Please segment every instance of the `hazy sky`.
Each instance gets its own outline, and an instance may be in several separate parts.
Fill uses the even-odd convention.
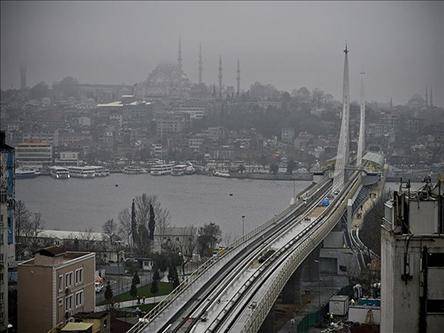
[[[27,66],[28,86],[44,80],[50,84],[70,74],[83,83],[124,83],[131,84],[144,80],[152,69],[161,62],[176,62],[178,39],[182,36],[184,70],[192,80],[197,81],[197,62],[198,44],[202,42],[204,62],[203,82],[214,83],[217,79],[218,54],[223,55],[224,85],[235,85],[235,69],[237,57],[241,63],[241,85],[244,90],[255,81],[274,84],[278,89],[290,90],[304,86],[311,89],[317,87],[340,97],[344,41],[348,40],[350,51],[351,99],[358,99],[359,73],[362,69],[367,73],[366,88],[369,100],[388,101],[392,96],[395,103],[404,103],[415,93],[424,94],[426,85],[432,85],[435,104],[444,105],[444,4],[437,2],[323,2],[316,3],[294,2],[117,2],[50,2],[1,1],[1,84],[2,88],[19,87],[19,67],[22,62]]]

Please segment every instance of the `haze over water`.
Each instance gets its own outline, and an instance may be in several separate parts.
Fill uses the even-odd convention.
[[[293,192],[293,182],[228,179],[195,175],[179,177],[168,176],[156,177],[148,175],[134,175],[112,174],[108,177],[85,180],[81,179],[57,180],[43,175],[33,179],[20,179],[16,181],[16,199],[24,201],[27,207],[34,212],[41,212],[45,229],[74,230],[82,231],[90,228],[101,232],[103,223],[108,219],[113,218],[117,221],[118,212],[130,206],[132,198],[143,193],[157,196],[162,205],[170,211],[171,219],[170,224],[177,226],[197,226],[212,222],[219,224],[223,234],[231,234],[232,240],[242,234],[241,216],[245,215],[245,228],[246,232],[263,223],[288,206]],[[296,181],[295,186],[297,194],[309,185],[310,181]]]

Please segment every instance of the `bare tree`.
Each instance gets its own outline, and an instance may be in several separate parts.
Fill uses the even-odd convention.
[[[28,250],[32,253],[36,251],[40,245],[38,237],[39,233],[43,230],[43,222],[41,218],[41,213],[34,213],[29,221],[26,225],[22,226],[22,236],[23,244],[27,250]]]
[[[115,223],[113,219],[108,219],[104,224],[102,227],[103,231],[103,232],[108,239],[111,244],[118,240],[119,236],[118,238],[117,230],[118,228],[117,223]]]
[[[30,223],[30,219],[32,214],[28,211],[23,201],[20,200],[15,203],[14,211],[15,217],[15,237],[17,241],[21,235],[22,236],[24,231]]]
[[[124,240],[128,242],[131,234],[131,214],[129,209],[127,207],[118,214],[119,225],[120,223],[118,233],[120,237]]]

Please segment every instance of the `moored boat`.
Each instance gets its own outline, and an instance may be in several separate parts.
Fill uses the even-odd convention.
[[[30,178],[34,178],[38,176],[40,174],[38,170],[37,169],[29,168],[17,168],[15,171],[15,178],[20,179]]]
[[[49,168],[49,170],[50,176],[57,179],[68,179],[70,178],[70,174],[68,169],[63,167],[57,166],[53,166]]]

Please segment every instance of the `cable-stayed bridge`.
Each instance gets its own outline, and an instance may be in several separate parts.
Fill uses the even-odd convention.
[[[368,158],[363,157],[364,130],[360,130],[359,146],[360,150],[356,167],[351,167],[349,161],[349,121],[348,47],[345,48],[344,74],[343,116],[335,168],[332,177],[326,176],[314,183],[300,194],[296,202],[278,215],[248,234],[240,238],[216,256],[206,262],[190,275],[186,277],[178,287],[128,331],[131,332],[258,332],[276,300],[299,268],[313,252],[318,251],[331,235],[344,239],[343,247],[357,259],[357,267],[365,266],[368,258],[363,254],[369,252],[359,239],[359,234],[350,227],[350,218],[368,196],[368,184],[380,181],[380,174],[368,171],[375,164],[381,164],[370,154]],[[361,101],[361,112],[365,112],[365,103]],[[334,250],[341,253],[344,249],[338,248]]]

